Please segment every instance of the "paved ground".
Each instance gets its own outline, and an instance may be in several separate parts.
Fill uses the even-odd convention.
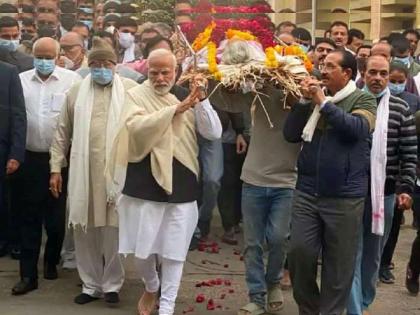
[[[18,263],[8,258],[0,258],[0,315],[82,315],[86,314],[99,315],[105,315],[136,314],[135,307],[139,295],[142,289],[141,282],[137,281],[131,267],[131,263],[127,262],[129,279],[125,283],[121,295],[122,302],[118,308],[109,308],[100,300],[84,306],[75,305],[72,301],[74,296],[78,294],[80,290],[77,272],[73,271],[60,271],[60,277],[57,281],[40,280],[40,289],[25,296],[17,297],[10,295],[10,289],[18,278]],[[226,245],[220,245],[221,248],[219,254],[213,254],[202,252],[193,252],[189,255],[178,300],[176,314],[188,314],[195,315],[199,314],[232,315],[236,314],[236,310],[247,301],[246,290],[244,283],[244,267],[237,252],[241,246],[234,247]],[[415,298],[408,295],[404,287],[405,266],[407,262],[412,241],[415,234],[411,228],[405,226],[402,232],[395,259],[397,282],[393,285],[379,285],[377,299],[371,310],[371,315],[420,315],[420,297]],[[204,294],[206,298],[213,298],[216,306],[221,305],[213,311],[206,310],[206,304],[199,304],[195,303],[196,294]],[[286,306],[282,315],[297,315],[297,309],[290,292],[286,292]],[[218,278],[231,281],[231,285],[218,285],[211,287],[196,287],[196,283]],[[212,239],[217,240],[221,230],[217,227]],[[407,222],[411,222],[411,218],[407,218]]]

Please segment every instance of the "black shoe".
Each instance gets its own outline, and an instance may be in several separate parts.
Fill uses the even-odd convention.
[[[3,257],[7,255],[8,253],[8,248],[7,244],[1,244],[0,247],[0,257]]]
[[[195,236],[193,236],[190,243],[189,247],[189,251],[193,251],[198,249],[200,241],[200,239]]]
[[[419,292],[419,276],[415,277],[410,267],[408,266],[407,265],[406,278],[406,287],[410,294],[417,296]]]
[[[20,248],[12,248],[10,252],[10,254],[11,258],[15,260],[19,260],[20,258],[21,252]]]
[[[117,292],[108,292],[104,294],[104,299],[106,303],[111,304],[116,304],[120,302],[119,295]]]
[[[81,294],[75,297],[74,302],[81,305],[86,304],[92,302],[96,300],[98,300],[98,298],[90,296],[90,295],[83,293],[81,293]]]
[[[22,295],[34,290],[35,290],[38,288],[38,284],[37,280],[32,280],[28,278],[24,278],[13,287],[12,291],[12,295]]]
[[[381,269],[379,273],[379,279],[382,283],[389,284],[394,284],[395,282],[395,278],[390,269]]]
[[[44,264],[44,279],[50,280],[54,280],[58,278],[58,274],[56,265]]]

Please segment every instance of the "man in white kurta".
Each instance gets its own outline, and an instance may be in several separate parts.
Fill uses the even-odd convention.
[[[125,96],[127,90],[138,84],[128,79],[120,78],[114,71],[117,58],[114,51],[106,42],[95,38],[93,47],[88,57],[88,61],[91,72],[82,82],[69,91],[60,118],[57,132],[50,151],[51,179],[53,193],[59,194],[61,183],[60,169],[65,165],[68,151],[71,143],[68,195],[69,215],[69,225],[74,229],[74,236],[78,271],[83,284],[82,293],[75,298],[75,303],[84,304],[104,296],[106,303],[119,303],[118,293],[123,283],[124,277],[123,267],[118,252],[118,219],[111,198],[107,193],[107,185],[104,174],[105,170],[105,164],[108,158],[112,142],[115,137]]]
[[[176,58],[170,51],[159,49],[152,52],[148,59],[149,71],[148,75],[149,79],[142,85],[129,90],[121,129],[114,145],[109,171],[117,186],[123,184],[122,195],[117,205],[120,223],[120,241],[119,250],[122,255],[134,254],[137,259],[140,273],[145,283],[146,290],[139,302],[138,307],[139,314],[148,315],[153,311],[157,292],[161,288],[159,315],[173,315],[176,298],[182,275],[183,266],[198,218],[197,202],[199,165],[196,131],[209,140],[220,138],[222,130],[220,120],[196,82],[192,83],[192,88],[189,94],[174,85],[176,69]],[[161,264],[161,280],[156,271],[157,263]]]

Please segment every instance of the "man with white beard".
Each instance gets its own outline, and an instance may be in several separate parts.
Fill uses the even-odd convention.
[[[116,185],[115,191],[119,191],[118,186],[123,187],[122,196],[117,204],[120,226],[120,237],[119,252],[125,255],[134,254],[137,259],[139,271],[145,283],[145,291],[138,304],[139,315],[149,315],[153,311],[157,297],[157,291],[161,288],[159,315],[170,315],[174,313],[175,302],[190,241],[197,223],[198,217],[197,203],[199,166],[198,159],[198,148],[196,131],[206,139],[213,140],[221,137],[222,128],[219,118],[207,99],[201,87],[207,84],[201,77],[192,81],[190,94],[183,100],[179,100],[169,92],[175,83],[176,71],[176,59],[172,52],[160,48],[152,52],[148,59],[148,80],[143,84],[128,91],[128,96],[121,122],[121,128],[114,144],[110,162],[107,168]],[[161,280],[156,272],[157,262],[161,264]]]

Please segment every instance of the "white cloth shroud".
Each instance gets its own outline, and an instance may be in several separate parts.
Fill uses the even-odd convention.
[[[389,101],[391,94],[389,89],[387,88],[386,92],[381,99],[377,109],[375,129],[373,134],[371,154],[371,191],[372,213],[372,233],[381,236],[384,234],[384,199],[386,175],[387,153],[387,141],[389,112]]]
[[[320,105],[316,105],[309,119],[304,128],[302,133],[302,137],[303,141],[307,142],[311,142],[317,125],[319,120],[321,116],[320,109],[321,111]],[[327,96],[326,99],[330,102],[337,103],[348,97],[351,94],[357,89],[356,85],[354,81],[350,80],[346,86],[342,90],[338,91],[333,97]]]
[[[75,104],[74,113],[74,128],[70,160],[68,192],[69,226],[75,226],[79,225],[84,229],[86,229],[88,222],[89,194],[89,183],[90,179],[89,164],[89,139],[91,118],[94,99],[94,91],[93,82],[90,73],[81,83]],[[107,122],[106,139],[106,158],[108,161],[114,139],[118,130],[118,125],[121,112],[125,97],[125,89],[121,80],[117,73],[113,78],[110,104]],[[92,180],[105,180],[105,174],[103,178],[97,178]],[[107,183],[107,187],[112,187],[112,183]],[[108,196],[109,200],[116,196]]]

